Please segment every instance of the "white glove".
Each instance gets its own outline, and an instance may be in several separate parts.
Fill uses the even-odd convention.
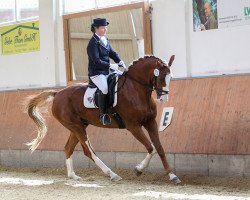
[[[123,67],[125,70],[127,68],[124,62],[124,61],[121,60],[118,64],[118,65]]]
[[[110,69],[117,71],[119,67],[118,64],[110,64]]]

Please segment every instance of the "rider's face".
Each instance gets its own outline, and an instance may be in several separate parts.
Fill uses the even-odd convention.
[[[205,3],[204,8],[205,13],[206,17],[209,17],[211,14],[211,5],[209,3]]]
[[[100,26],[96,28],[96,34],[100,36],[102,36],[106,35],[107,30],[107,26]]]

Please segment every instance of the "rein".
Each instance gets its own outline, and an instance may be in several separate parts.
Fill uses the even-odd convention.
[[[125,78],[125,80],[124,80],[122,85],[119,87],[115,93],[119,93],[117,92],[120,91],[120,90],[124,85],[126,81],[126,76],[125,75],[127,74],[123,73],[120,77],[119,75],[117,82],[116,80],[116,84],[118,84],[118,82],[123,75]]]
[[[151,86],[151,84],[144,83],[138,80],[137,80],[131,76],[126,72],[124,74],[125,78],[127,77],[136,82],[142,85],[146,88],[151,91],[156,91],[157,93],[157,95],[164,95],[169,94],[169,91],[166,91],[162,89],[156,87],[156,85],[155,87],[153,83]],[[155,82],[156,84],[157,78],[155,75],[154,77],[153,80],[154,78],[153,82],[154,84]],[[122,86],[124,85],[125,81],[124,82]]]

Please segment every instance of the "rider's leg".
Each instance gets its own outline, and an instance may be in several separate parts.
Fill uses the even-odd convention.
[[[98,88],[100,90],[98,98],[98,102],[100,111],[100,120],[103,125],[107,125],[110,124],[110,118],[107,113],[106,103],[106,99],[108,91],[107,77],[104,75],[100,74],[100,75],[90,77],[93,82]]]
[[[109,115],[107,113],[106,97],[107,95],[102,93],[101,91],[99,92],[98,101],[100,113],[100,120],[103,125],[107,125],[111,123]]]

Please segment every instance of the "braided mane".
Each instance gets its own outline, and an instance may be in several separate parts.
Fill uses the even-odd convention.
[[[145,56],[133,61],[133,63],[129,66],[129,70],[130,68],[134,68],[132,67],[134,66],[138,63],[144,61],[148,59],[153,58],[157,59],[159,62],[164,64],[164,62],[159,58],[153,55],[145,55]]]

